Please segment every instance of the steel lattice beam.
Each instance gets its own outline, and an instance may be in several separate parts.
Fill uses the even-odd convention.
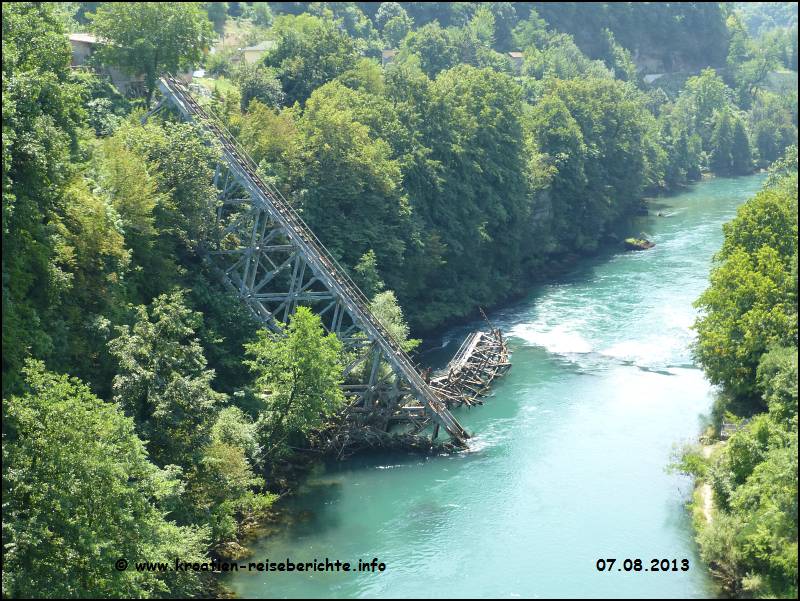
[[[218,269],[226,283],[267,327],[277,332],[299,303],[310,307],[323,317],[323,323],[327,330],[337,334],[355,357],[344,373],[351,377],[356,371],[362,374],[363,382],[344,386],[354,412],[386,416],[401,411],[414,399],[419,402],[426,415],[444,428],[456,442],[463,443],[469,436],[418,372],[407,355],[371,312],[366,298],[285,199],[258,176],[254,164],[228,133],[197,104],[185,88],[173,78],[164,75],[159,82],[162,93],[186,118],[198,123],[215,136],[222,148],[222,160],[215,173],[214,181],[220,191],[217,210],[216,231],[207,251],[208,257]]]

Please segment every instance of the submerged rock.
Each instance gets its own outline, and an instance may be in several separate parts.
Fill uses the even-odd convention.
[[[624,240],[625,247],[629,250],[646,250],[651,248],[656,245],[652,242],[643,238],[628,238]]]
[[[234,541],[219,543],[214,549],[215,553],[223,560],[237,561],[246,558],[250,553],[249,549]]]

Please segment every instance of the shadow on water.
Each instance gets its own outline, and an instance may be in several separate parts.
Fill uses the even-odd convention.
[[[317,534],[329,529],[335,529],[341,527],[341,514],[333,509],[341,500],[342,495],[343,481],[330,479],[316,478],[312,477],[299,487],[296,494],[280,502],[279,510],[284,520],[278,529],[284,535],[292,539],[298,539]]]
[[[345,462],[330,460],[322,462],[294,493],[281,501],[276,509],[282,515],[281,522],[269,532],[272,537],[288,540],[303,540],[311,537],[320,538],[343,527],[343,516],[340,509],[343,497],[345,483],[351,480],[353,474],[387,470],[421,470],[428,464],[456,459],[471,461],[479,458],[472,453],[423,457],[414,453],[386,452],[375,452],[368,454],[361,454],[350,458]],[[416,499],[407,509],[408,517],[414,520],[414,529],[418,529],[426,523],[431,527],[440,523],[450,510],[447,503],[443,504],[433,499]],[[506,403],[510,418],[517,408]],[[503,415],[494,414],[494,418],[503,420]]]

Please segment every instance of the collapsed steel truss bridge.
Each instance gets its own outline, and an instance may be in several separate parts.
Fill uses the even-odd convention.
[[[442,426],[456,446],[464,446],[469,435],[450,412],[396,340],[371,312],[369,301],[284,197],[258,175],[256,165],[225,128],[196,102],[182,82],[167,74],[158,81],[164,98],[177,108],[183,117],[203,127],[221,147],[221,159],[215,174],[215,183],[219,191],[214,232],[204,252],[227,286],[232,289],[266,327],[278,332],[299,303],[310,307],[322,317],[324,327],[342,340],[351,359],[344,372],[347,383],[342,387],[348,400],[348,420],[386,431],[391,421],[410,422],[417,433],[434,421],[434,438]]]

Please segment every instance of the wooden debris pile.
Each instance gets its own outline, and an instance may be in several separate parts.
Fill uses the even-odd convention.
[[[429,455],[455,452],[462,448],[446,440],[434,440],[430,437],[413,432],[399,432],[393,433],[371,426],[363,426],[355,429],[351,424],[337,424],[332,425],[316,434],[313,446],[314,450],[324,455],[344,459],[358,453],[370,450],[387,450],[413,452]]]
[[[464,406],[470,407],[483,404],[482,398],[488,394],[493,381],[504,374],[510,367],[507,345],[499,329],[494,328],[489,332],[477,331],[468,336],[454,357],[444,370],[429,382],[438,397],[444,400],[449,408]]]
[[[426,408],[413,398],[405,405],[398,406],[390,400],[407,395],[394,384],[385,383],[373,391],[375,395],[374,405],[368,408],[354,405],[348,407],[326,426],[310,436],[313,449],[325,455],[344,458],[356,453],[372,449],[409,451],[427,454],[435,454],[458,451],[464,448],[450,441],[438,441],[439,426],[435,422],[432,437],[421,434],[433,421]],[[445,369],[431,377],[430,370],[423,372],[423,377],[439,399],[450,408],[481,405],[494,380],[504,374],[511,366],[507,345],[499,329],[493,327],[488,331],[477,331],[470,334]],[[399,431],[399,426],[404,426],[405,430]]]

